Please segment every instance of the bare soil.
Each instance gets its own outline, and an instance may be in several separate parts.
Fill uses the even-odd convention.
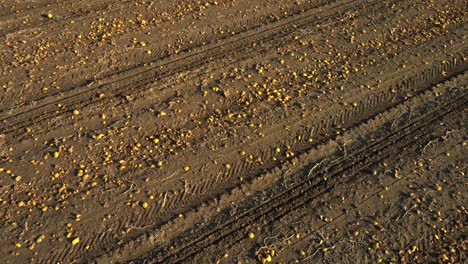
[[[53,1],[47,0],[29,1],[7,0],[0,3],[0,238],[0,263],[414,263],[463,263],[467,261],[468,234],[467,139],[468,68],[466,39],[468,26],[464,1],[382,0],[314,0],[253,2],[245,0],[195,1]]]

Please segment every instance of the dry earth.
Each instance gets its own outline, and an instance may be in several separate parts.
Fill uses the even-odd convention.
[[[0,170],[0,263],[435,263],[467,263],[468,231],[467,133],[468,65],[466,0],[334,0],[262,1],[232,0],[206,1],[178,0],[173,1],[5,0],[0,3]]]

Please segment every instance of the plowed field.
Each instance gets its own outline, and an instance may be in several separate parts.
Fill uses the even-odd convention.
[[[173,1],[5,0],[0,3],[0,235],[0,263],[417,263],[466,263],[468,242],[467,120],[468,100],[467,21],[465,1],[386,0],[208,1],[177,0]]]

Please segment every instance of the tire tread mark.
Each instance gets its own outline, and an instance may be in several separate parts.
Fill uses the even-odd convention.
[[[350,169],[354,165],[358,164],[362,160],[375,160],[380,155],[388,155],[385,151],[381,150],[392,146],[392,142],[389,143],[384,140],[394,137],[398,140],[411,135],[411,131],[418,131],[418,127],[423,127],[444,114],[462,106],[467,102],[468,96],[464,93],[451,102],[442,106],[438,109],[409,124],[405,125],[401,130],[393,131],[389,135],[368,147],[360,151],[357,156],[357,161],[352,161],[348,162],[350,165],[345,166],[344,170]],[[297,208],[310,199],[305,197],[305,202],[297,203],[288,202],[292,199],[299,200],[303,193],[305,193],[309,190],[314,188],[314,185],[308,184],[307,180],[303,183],[298,183],[292,188],[276,196],[278,200],[277,205],[263,204],[258,207],[264,208],[262,212],[257,207],[253,208],[248,212],[244,213],[235,220],[239,221],[250,213],[255,215],[264,216],[269,212],[278,210],[276,206],[283,206],[290,204],[290,208],[287,208],[279,217],[296,208]],[[174,261],[176,258],[179,261],[183,260],[195,254],[194,252],[218,241],[220,236],[225,237],[239,229],[244,228],[249,224],[245,221],[233,231],[227,231],[229,234],[221,234],[230,223],[224,225],[220,227],[223,231],[217,230],[217,238],[212,239],[208,239],[208,244],[202,245],[202,242],[193,242],[195,249],[189,248],[187,251],[187,246],[183,246],[184,252],[182,253],[177,250],[172,252],[165,257],[160,255],[160,257],[153,256],[159,260],[163,260],[167,263]],[[295,190],[299,188],[303,185],[307,185],[306,190]],[[286,199],[282,199],[286,193],[292,193]],[[332,171],[332,175],[338,175],[340,170],[339,168],[338,172]],[[206,238],[212,236],[209,234],[203,237]],[[251,217],[251,219],[257,219],[257,217]],[[417,127],[410,130],[413,126]],[[360,154],[364,155],[361,157],[358,155]],[[205,238],[201,238],[205,242]],[[329,169],[324,170],[329,172]],[[427,122],[425,118],[429,119]],[[431,115],[437,115],[434,117]],[[387,143],[381,144],[383,142]],[[275,200],[276,198],[271,199]]]
[[[99,90],[118,94],[121,91],[128,90],[129,86],[133,90],[145,85],[155,82],[168,77],[175,76],[173,74],[181,71],[195,68],[206,63],[206,59],[202,55],[208,58],[214,57],[221,58],[228,55],[222,52],[217,54],[217,56],[208,54],[222,49],[227,45],[232,45],[237,42],[234,48],[229,50],[229,54],[233,52],[246,51],[236,48],[242,41],[249,40],[253,43],[263,40],[267,40],[271,41],[279,38],[283,39],[285,35],[291,35],[297,28],[308,26],[309,20],[316,22],[313,18],[316,16],[317,8],[313,8],[307,11],[313,14],[306,13],[296,14],[297,17],[288,17],[276,23],[269,24],[272,28],[263,30],[253,29],[254,33],[247,31],[243,33],[252,35],[246,36],[241,36],[237,39],[227,41],[223,45],[212,48],[204,49],[192,54],[182,56],[160,65],[134,73],[126,72],[123,78],[117,78],[116,82],[107,83],[100,86]],[[57,114],[55,110],[46,114],[42,108],[46,108],[60,102],[80,97],[80,96],[88,98],[93,102],[99,102],[105,99],[96,99],[93,95],[96,91],[96,87],[85,87],[78,89],[74,89],[73,94],[65,95],[28,110],[23,111],[0,119],[0,123],[8,120],[15,119],[19,116],[25,116],[9,126],[9,129],[0,132],[6,134],[19,131],[24,124],[32,120],[41,121]],[[326,4],[328,10],[334,7],[338,9],[329,16],[321,17],[321,19],[329,19],[339,11],[346,10],[355,6],[356,2],[365,2],[362,0],[355,0],[337,4],[334,2],[331,4]],[[188,64],[185,60],[196,57],[201,55],[203,58],[195,61]],[[257,39],[256,38],[269,31],[273,31],[268,36]],[[143,79],[139,78],[136,82],[131,79],[143,74]],[[163,66],[164,72],[157,70],[160,66]],[[381,1],[372,1],[373,5]],[[185,63],[181,65],[176,65],[181,61]],[[168,67],[173,65],[173,69]],[[36,116],[32,114],[38,112]],[[289,28],[286,31],[284,27]],[[253,37],[253,40],[248,39]],[[62,112],[57,115],[62,115]]]
[[[383,102],[393,94],[390,88],[381,92],[379,98],[381,99],[375,101],[375,104],[370,104],[366,98],[357,107],[352,109],[348,111],[349,118],[346,120],[352,120],[354,117],[362,114],[366,111],[377,106]],[[411,87],[410,84],[419,85],[417,86],[423,85],[423,83],[413,81],[418,79],[422,76],[426,77],[425,80],[436,79],[438,75],[434,76],[430,76],[432,72],[432,67],[423,69],[420,73],[413,75],[407,79],[402,83],[407,85],[399,87],[401,90],[401,92],[408,91],[415,88],[415,86]],[[330,130],[332,124],[338,123],[341,118],[336,116],[332,116],[325,119],[322,119],[319,124],[317,124],[318,129],[322,129],[324,131]],[[208,180],[203,181],[200,191],[192,193],[196,197],[201,196],[211,188],[214,184],[213,179],[218,178],[214,175],[212,175],[208,177]],[[249,162],[243,161],[241,166],[244,172],[251,171],[253,166],[254,166],[253,162]],[[260,153],[262,160],[269,160],[268,154],[263,151]],[[440,69],[441,65],[445,65],[448,63],[442,63],[440,64],[436,64],[435,68]],[[386,85],[392,86],[395,84],[390,82]],[[462,55],[457,54],[452,57],[457,57]],[[451,59],[450,62],[454,62],[457,60]],[[305,135],[306,134],[301,134],[301,137]],[[453,68],[457,65],[452,65]],[[454,73],[458,75],[458,72]],[[315,122],[312,119],[311,122]]]

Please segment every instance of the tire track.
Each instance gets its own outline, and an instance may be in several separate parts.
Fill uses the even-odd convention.
[[[235,233],[244,229],[256,221],[261,223],[260,219],[265,218],[269,219],[273,221],[283,216],[287,213],[298,208],[305,203],[316,197],[316,195],[310,196],[306,194],[312,194],[316,190],[322,186],[330,186],[329,182],[337,181],[341,178],[343,174],[348,177],[361,170],[369,165],[398,152],[403,147],[411,143],[414,136],[423,135],[427,132],[424,129],[431,125],[433,121],[461,107],[465,106],[468,101],[468,96],[466,92],[466,88],[462,88],[458,93],[452,94],[435,110],[393,132],[389,135],[363,148],[349,156],[342,162],[338,162],[328,168],[322,170],[315,174],[313,178],[308,178],[289,189],[283,192],[278,194],[267,202],[261,205],[239,215],[233,220],[229,221],[206,233],[197,233],[196,237],[184,238],[187,241],[191,241],[187,244],[177,244],[177,250],[160,250],[147,256],[157,262],[171,263],[183,261],[199,252],[210,245],[218,242],[222,239],[230,239],[230,244],[238,242],[239,235]],[[321,180],[321,175],[332,175],[328,181]]]
[[[153,55],[141,54],[126,49],[116,49],[116,51],[122,52],[120,59],[128,62],[118,68],[107,70],[104,62],[113,64],[113,60],[106,60],[108,53],[112,54],[111,50],[103,48],[103,52],[87,54],[90,58],[98,55],[97,60],[90,60],[97,64],[99,70],[85,66],[74,68],[66,72],[62,71],[63,76],[58,84],[61,88],[61,92],[51,92],[44,94],[36,92],[30,93],[26,93],[27,97],[23,98],[23,94],[26,89],[13,90],[9,92],[7,97],[3,98],[4,103],[11,103],[2,109],[2,113],[7,113],[7,111],[16,111],[20,108],[32,107],[46,98],[58,97],[77,88],[92,85],[106,79],[130,70],[146,66],[145,63],[159,62],[163,59],[167,59],[173,54],[167,46],[157,45],[149,45],[148,48],[153,48]],[[187,53],[193,49],[207,44],[211,44],[221,40],[229,38],[229,36],[221,36],[215,32],[210,32],[207,34],[196,34],[190,30],[182,29],[174,35],[166,36],[165,43],[169,45],[178,46],[179,52]],[[242,21],[248,25],[241,26],[237,23],[228,23],[224,25],[236,32],[243,32],[257,28],[261,25],[276,21],[277,18],[273,18],[265,15]],[[55,44],[59,46],[67,45],[71,44],[70,41],[63,41],[69,38],[75,38],[75,34],[67,33],[61,35],[63,25],[59,26],[58,30],[48,30],[49,39],[60,39]],[[289,16],[295,14],[299,14],[305,10],[319,7],[330,0],[314,0],[312,4],[302,5],[297,6],[293,5],[288,11]],[[115,34],[111,41],[115,42],[124,39],[134,33],[142,32],[129,30],[131,32],[122,32]],[[65,49],[53,54],[54,58],[59,60],[63,59],[65,60],[70,56],[75,56]],[[94,39],[88,44],[88,48],[93,49],[103,43]],[[158,32],[160,26],[149,23],[144,30],[154,29],[151,32]],[[119,16],[108,15],[113,12],[102,11],[103,17],[110,20],[114,19]],[[7,67],[11,70],[17,69],[10,74],[23,74],[24,69]],[[184,11],[189,16],[200,11],[195,8],[194,10]],[[171,7],[179,10],[180,5],[184,5],[184,1],[179,1],[179,5]],[[25,33],[33,29],[24,29],[13,34]],[[179,45],[182,38],[191,43]],[[142,10],[147,16],[152,16],[152,12]],[[23,99],[18,103],[14,103],[19,96]],[[268,12],[273,15],[277,14],[270,8]],[[215,29],[212,27],[207,27],[208,32]],[[80,33],[80,30],[75,28],[75,33]],[[54,81],[49,78],[43,82]],[[45,64],[51,67],[56,66],[51,64]],[[131,51],[127,54],[123,55],[126,51]],[[161,21],[165,19],[157,17]],[[84,74],[83,78],[79,76]]]
[[[17,139],[20,138],[20,136],[19,138],[17,134],[15,135]],[[26,127],[21,127],[24,128]]]
[[[281,168],[281,171],[284,171],[285,169],[283,165]],[[161,208],[160,206],[159,208]]]
[[[361,211],[357,208],[362,208],[362,205],[366,204],[373,199],[382,199],[376,196],[384,191],[380,189],[375,188],[371,194],[367,193],[367,198],[362,199],[353,197],[353,200],[346,199],[346,205],[339,205],[334,210],[324,209],[329,212],[322,213],[333,220],[329,222],[317,222],[313,220],[309,220],[311,212],[303,208],[317,208],[322,207],[320,200],[337,198],[336,195],[349,185],[358,186],[366,181],[367,176],[365,173],[356,175],[352,177],[344,179],[338,183],[341,189],[334,188],[325,190],[318,200],[313,199],[303,207],[298,210],[290,212],[279,220],[277,219],[266,224],[260,226],[265,227],[270,226],[275,222],[281,221],[291,223],[302,222],[300,228],[296,232],[301,234],[306,233],[307,235],[295,240],[289,247],[291,247],[282,252],[281,256],[288,256],[287,252],[297,250],[298,246],[310,245],[314,233],[318,233],[322,230],[332,228],[337,223],[343,223],[346,217],[350,217],[349,211],[343,213],[340,209],[348,209]],[[409,183],[408,179],[415,178],[416,175],[411,176],[416,165],[399,172],[403,175],[410,175],[400,179],[392,179],[380,184],[393,189],[397,185],[403,186],[404,182]],[[449,144],[449,147],[439,149],[434,153],[431,154],[431,159],[445,158],[449,160],[444,154],[449,150],[464,142],[461,136],[455,140],[451,139],[447,141],[453,140],[447,144],[444,139],[445,146]],[[404,150],[405,156],[416,154],[419,142],[426,143],[426,138],[424,134],[423,136],[417,139],[417,144],[413,143],[409,149]],[[276,234],[287,234],[290,229],[285,226],[275,226],[269,232]],[[399,158],[390,157],[384,161],[388,168],[394,168],[398,163]],[[229,251],[236,250],[239,246],[239,244],[233,244],[224,249]],[[339,240],[331,238],[327,243],[332,245]],[[202,258],[209,256],[209,251],[204,251],[204,253],[200,254]],[[378,167],[378,164],[372,164],[371,167]],[[398,153],[397,157],[401,157],[402,153]],[[445,116],[440,119],[444,121]],[[349,205],[351,204],[356,205],[356,207]],[[321,249],[320,245],[317,250]],[[381,177],[379,180],[383,180]]]
[[[180,203],[180,200],[183,200],[183,197],[181,196],[179,196],[179,200],[175,199],[174,202],[174,204]],[[333,122],[330,122],[326,124],[327,127],[331,125],[329,124],[333,124]],[[250,164],[248,166],[249,171],[250,169],[250,168],[254,165]],[[267,155],[268,153],[266,152],[261,155]],[[220,178],[215,178],[218,180],[220,180]],[[208,185],[212,183],[207,183],[207,185]]]
[[[146,64],[155,62],[159,62],[163,59],[171,61],[170,60],[174,58],[166,57],[167,58],[157,58],[150,61],[146,61],[128,69],[124,70],[112,75],[104,77],[98,81],[103,83],[106,79],[110,79],[118,75],[121,75],[133,71],[137,71],[141,68],[144,68]],[[74,92],[71,90],[82,89],[86,89],[88,83],[75,87],[69,89],[61,92],[61,93]],[[198,48],[198,51],[206,49],[202,46],[196,47],[191,46],[186,48],[187,52],[194,48]],[[318,6],[311,6],[310,9],[315,9],[320,7],[328,3],[319,1]],[[303,12],[295,10],[288,18],[295,15],[299,15]],[[244,32],[240,32],[241,34],[250,31],[254,31],[259,29],[255,26]],[[34,100],[38,103],[45,98],[41,98],[38,100]],[[232,39],[228,37],[224,37],[226,38],[221,38],[221,40]],[[235,42],[237,37],[236,35],[233,42]],[[155,66],[154,69],[158,68],[160,66]],[[139,74],[136,72],[135,76]],[[278,23],[282,23],[279,20]],[[148,69],[142,69],[147,71]],[[57,96],[56,94],[51,96]],[[3,113],[0,113],[1,117]],[[178,55],[174,57],[181,56]],[[95,88],[97,86],[92,86]],[[147,68],[152,68],[150,67],[146,67]]]
[[[240,110],[241,109],[236,106],[232,106],[232,105],[228,103],[229,104],[225,104],[221,105],[222,109],[227,108],[231,109],[235,112]],[[365,61],[369,57],[376,54],[373,52],[369,54],[366,53],[365,56],[364,56],[359,59]],[[209,115],[210,114],[206,114],[205,116],[200,117],[200,121],[206,119]],[[197,126],[191,125],[189,123],[188,127],[189,129],[193,129]],[[267,113],[269,109],[264,109],[265,110],[259,114],[265,114]],[[204,144],[211,143],[214,139],[210,140],[203,143]],[[182,123],[177,126],[178,127],[184,126],[187,124],[183,123]],[[386,59],[382,57],[382,61],[379,61],[379,63],[384,61]],[[404,73],[399,73],[395,75],[398,76]],[[428,42],[430,43],[425,44],[429,45],[434,42]],[[378,53],[380,51],[378,50],[374,52]],[[325,126],[327,127],[331,126],[329,124]],[[326,117],[329,118],[333,118],[333,114],[331,117]],[[415,47],[416,50],[419,47]],[[362,108],[362,105],[358,106]],[[235,101],[234,99],[230,101]],[[323,122],[327,122],[329,121],[325,121]],[[435,40],[432,41],[436,42]],[[408,73],[411,74],[411,72]],[[349,110],[348,108],[347,111]]]
[[[118,94],[123,92],[132,93],[151,83],[160,82],[180,72],[199,67],[214,60],[234,55],[245,54],[245,47],[249,47],[256,43],[271,43],[283,39],[292,34],[298,29],[313,24],[317,24],[325,20],[330,19],[341,13],[351,10],[357,5],[363,4],[366,0],[338,2],[334,4],[328,4],[321,10],[323,8],[315,8],[306,12],[283,19],[278,22],[269,24],[259,29],[255,29],[240,34],[224,43],[202,49],[195,52],[171,58],[154,66],[137,68],[110,78],[116,80],[102,81],[106,83],[97,87],[93,85],[89,86],[82,86],[55,98],[47,98],[33,107],[16,113],[1,114],[0,122],[8,125],[2,129],[0,127],[0,133],[5,134],[8,139],[12,133],[16,133],[29,126],[41,123],[48,119],[55,118],[64,114],[64,112],[57,113],[55,105],[59,103],[67,106],[65,114],[80,105],[87,105],[101,103],[110,100],[109,96],[102,98],[96,97],[97,93],[104,92],[108,94]],[[373,1],[366,5],[368,9],[381,1]],[[254,45],[252,52],[258,52],[262,45]],[[318,19],[317,13],[325,14]]]
[[[145,216],[140,218],[148,219],[147,215],[155,215],[161,213],[160,209],[161,211],[164,207],[164,211],[168,210],[177,209],[181,209],[179,208],[191,202],[185,199],[187,197],[193,198],[193,194],[198,192],[196,191],[191,191],[192,195],[188,196],[183,188],[178,194],[169,194],[166,199],[157,206],[150,208],[157,208],[156,213],[155,211],[145,212]],[[199,195],[203,195],[215,184],[215,180],[218,182],[224,182],[228,181],[229,176],[236,176],[233,174],[220,179],[220,178],[211,177],[207,180],[203,182],[198,185],[200,187],[191,187],[195,190],[199,190],[195,188],[200,188]],[[315,126],[312,126],[311,130],[326,130],[336,122],[334,121],[326,123],[324,125],[320,123]],[[246,164],[244,165],[234,165],[243,168],[243,172],[251,171],[253,166],[252,164]],[[104,241],[112,241],[111,237],[112,233],[105,236]],[[382,92],[381,96],[382,100],[389,96],[382,96],[390,94],[388,91],[386,94]],[[271,151],[269,152],[265,152],[261,155],[265,156],[270,155]],[[311,133],[309,128],[304,134],[306,135]],[[337,119],[340,117],[334,116],[330,118]],[[457,58],[464,57],[460,53]],[[406,89],[410,90],[414,89],[414,87],[406,88]],[[441,71],[431,71],[432,73],[436,73]],[[368,109],[375,106],[366,106]],[[430,77],[435,78],[441,74]],[[123,222],[128,222],[129,220],[128,218]],[[454,68],[457,64],[453,63]],[[77,256],[78,251],[74,252]],[[389,84],[389,86],[393,86],[393,84]],[[404,90],[402,86],[400,89]],[[441,67],[438,64],[437,67]],[[68,255],[63,255],[68,257]],[[456,59],[453,61],[457,61]],[[427,66],[431,68],[433,67]],[[425,74],[424,72],[421,74]]]
[[[353,117],[360,116],[366,116],[375,114],[375,110],[380,106],[389,104],[388,99],[395,95],[390,87],[396,87],[400,94],[404,94],[409,91],[419,92],[440,82],[447,79],[441,75],[441,71],[449,69],[444,65],[452,65],[452,77],[466,70],[467,65],[459,66],[456,62],[463,57],[462,52],[456,55],[446,64],[442,63],[435,66],[438,70],[436,75],[431,76],[433,66],[422,70],[422,72],[412,75],[408,72],[411,80],[419,78],[424,75],[425,83],[419,83],[410,81],[406,86],[402,83],[390,82],[385,86],[390,88],[383,91],[378,95],[378,99],[372,103],[368,98],[359,103],[359,107],[354,111],[349,110],[346,119],[344,114],[337,115],[333,114],[323,119],[319,122],[315,121],[315,117],[306,119],[296,118],[287,121],[292,131],[296,131],[296,137],[287,139],[283,144],[295,146],[294,142],[290,141],[298,137],[305,138],[310,134],[310,131],[330,131],[332,127],[338,124],[354,124]],[[224,183],[240,175],[243,175],[248,172],[252,172],[252,163],[248,163],[244,159],[234,163],[234,167],[240,167],[241,174],[228,173],[224,175],[222,182]],[[196,197],[202,197],[206,189],[215,189],[212,187],[217,187],[213,179],[217,178],[214,174],[209,176],[200,184],[202,187],[199,193],[195,191],[191,194]],[[255,145],[262,145],[262,142],[278,136],[280,128],[284,124],[279,124],[269,129],[266,133],[268,136],[255,142]],[[262,160],[271,160],[273,152],[271,148],[271,152],[261,152]],[[168,199],[171,204],[175,201],[179,200],[179,195],[174,195]],[[311,129],[306,130],[300,129],[303,124],[310,124]],[[170,210],[174,208],[178,208],[180,205],[176,203],[173,207],[166,208],[166,210]],[[294,152],[305,151],[302,149],[297,149],[293,147]],[[369,114],[364,114],[374,108]],[[155,214],[161,214],[164,211],[160,211]],[[183,203],[189,203],[187,200]],[[412,83],[416,86],[411,86]],[[252,145],[247,146],[252,148]]]
[[[183,195],[187,194],[182,190],[182,196],[180,195],[176,197],[177,196],[171,196],[169,197],[174,197],[176,198],[169,198],[170,202],[169,203],[169,207],[167,208],[173,209],[188,203],[184,198]],[[205,193],[208,188],[207,186],[214,185],[213,181],[214,183],[214,178],[210,181],[205,181],[201,187],[203,191],[200,191],[202,194]],[[251,170],[252,166],[253,165],[249,164],[244,167],[246,171]],[[433,74],[441,71],[429,71]],[[333,124],[333,122],[328,123],[328,127],[329,126]],[[216,178],[217,182],[222,182],[218,179],[220,178]],[[263,155],[268,155],[266,151]],[[306,132],[307,135],[311,132]],[[105,240],[107,241],[111,241],[109,237],[109,240]],[[384,95],[380,97],[384,98]],[[227,181],[227,178],[223,179]],[[335,117],[333,118],[337,118],[339,117]],[[456,59],[453,60],[456,61]],[[189,197],[187,196],[186,196],[184,197]]]

